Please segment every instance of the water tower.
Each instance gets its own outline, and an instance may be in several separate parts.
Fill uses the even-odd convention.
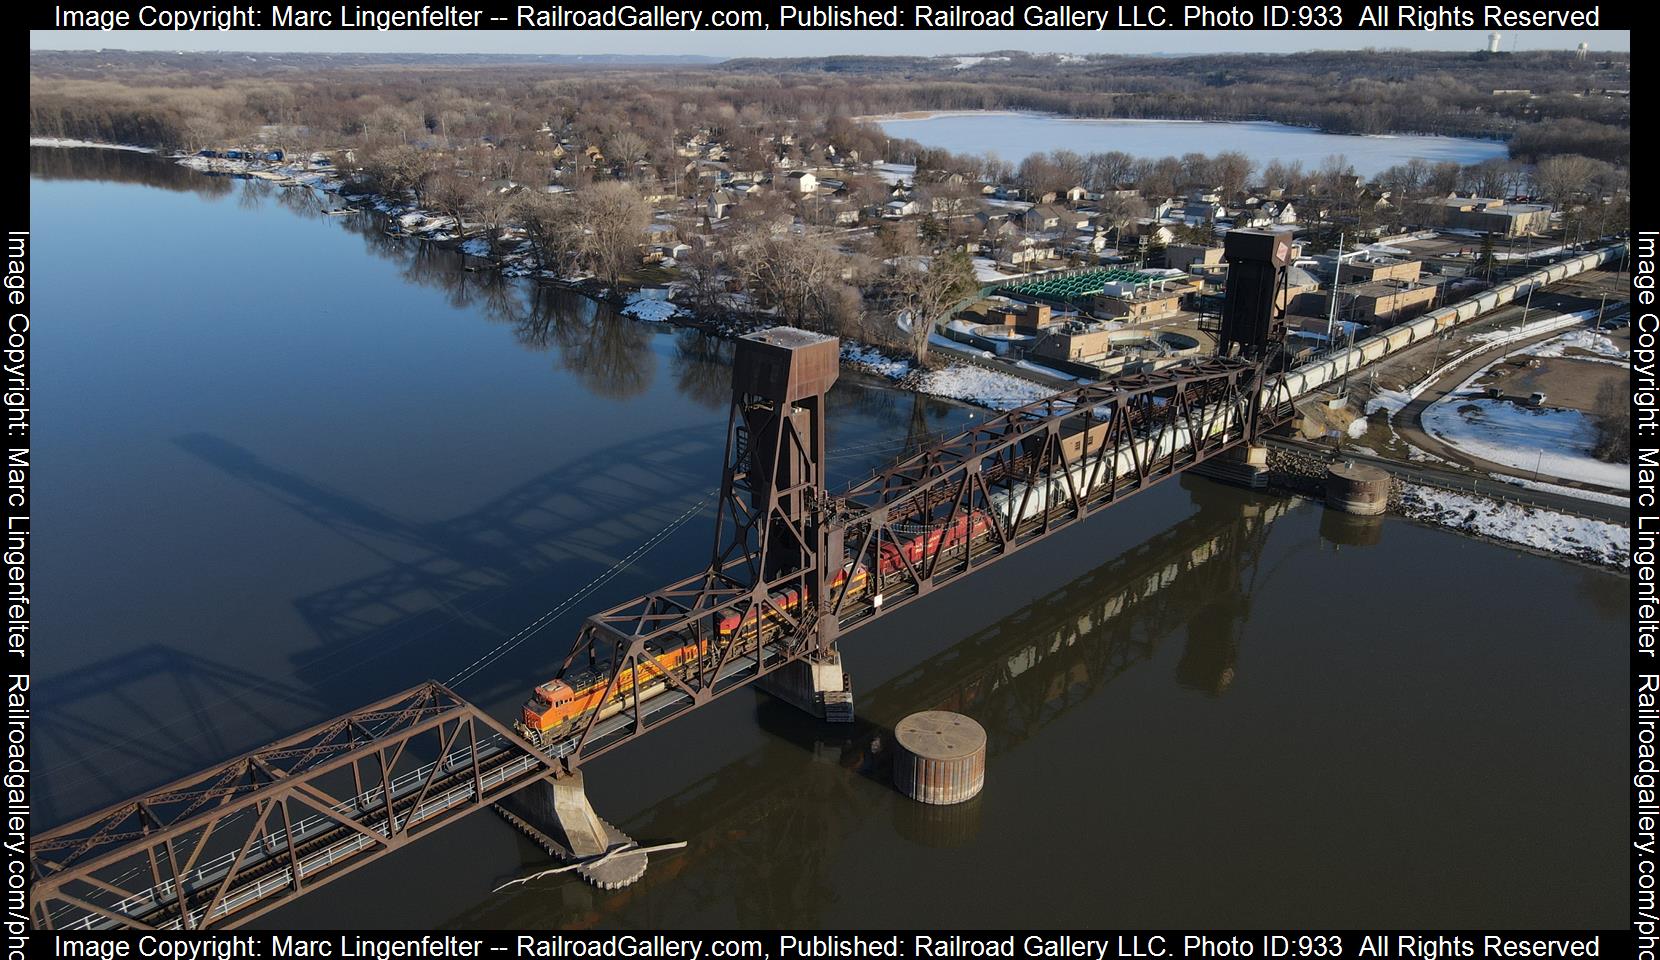
[[[1588,42],[1581,41],[1577,46],[1576,53],[1577,59],[1582,60],[1587,59],[1589,48]]]
[[[1502,34],[1495,32],[1489,34],[1487,52],[1495,54],[1500,52],[1501,40]]]

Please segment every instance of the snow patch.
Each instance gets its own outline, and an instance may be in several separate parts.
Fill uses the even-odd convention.
[[[39,137],[30,136],[29,145],[34,146],[70,148],[92,148],[118,150],[151,154],[157,153],[153,148],[67,138]]]
[[[1598,502],[1629,508],[1631,498],[1615,494],[1593,491],[1494,473],[1488,474],[1494,479],[1525,488],[1563,495],[1583,500]]]
[[[1009,410],[1052,395],[1056,392],[1053,388],[1015,376],[967,364],[955,364],[939,370],[919,370],[912,360],[889,357],[869,345],[844,342],[841,351],[844,362],[872,373],[899,382],[921,393],[960,400],[997,410]]]
[[[668,300],[652,296],[644,291],[637,291],[630,294],[621,312],[636,319],[649,322],[666,322],[675,316],[680,312],[678,307]]]
[[[1597,437],[1593,421],[1578,410],[1524,407],[1507,400],[1478,397],[1460,391],[1438,401],[1425,410],[1421,419],[1426,433],[1471,455],[1519,469],[1529,470],[1618,490],[1630,489],[1630,471],[1627,465],[1603,463],[1590,455]]]
[[[1569,348],[1608,358],[1627,359],[1629,354],[1619,349],[1607,335],[1588,328],[1572,331],[1562,336],[1531,346],[1518,352],[1522,354],[1548,358],[1563,357]]]
[[[972,261],[976,279],[982,282],[989,282],[1013,278],[1020,275],[1002,272],[998,269],[994,260],[986,257],[974,257]]]
[[[879,163],[874,165],[874,171],[879,178],[890,184],[897,184],[903,182],[915,182],[916,165],[912,164]]]
[[[1407,516],[1475,534],[1616,567],[1626,567],[1630,546],[1630,530],[1624,526],[1408,483],[1402,497],[1402,510]]]

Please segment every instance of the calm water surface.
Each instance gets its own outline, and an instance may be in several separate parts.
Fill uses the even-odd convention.
[[[1261,167],[1274,160],[1300,162],[1306,170],[1315,171],[1329,155],[1344,155],[1361,176],[1372,176],[1393,165],[1418,157],[1432,163],[1446,161],[1468,164],[1509,155],[1504,142],[1435,136],[1351,136],[1274,123],[1104,119],[1082,119],[1031,113],[967,112],[939,114],[915,119],[883,119],[878,123],[891,136],[913,139],[927,146],[968,154],[992,154],[1016,164],[1030,154],[1062,149],[1084,154],[1117,150],[1138,157],[1157,158],[1194,152],[1212,154],[1227,150],[1242,151]]]
[[[1625,728],[1625,578],[1391,519],[1357,530],[1311,504],[1182,479],[858,632],[844,646],[861,722],[831,730],[759,694],[741,692],[585,768],[598,811],[643,841],[687,839],[628,891],[603,894],[568,878],[490,894],[489,889],[546,858],[490,814],[471,817],[258,921],[269,926],[1174,925],[1611,925],[1624,921],[1625,758],[1610,730]],[[684,513],[718,482],[730,345],[627,320],[582,299],[462,271],[456,256],[382,238],[368,218],[321,216],[312,195],[190,173],[153,158],[99,151],[33,150],[37,467],[36,813],[42,826],[96,808],[426,679],[453,677]],[[584,614],[691,572],[706,560],[712,517],[699,513],[634,566],[459,686],[460,692],[504,719],[565,653]],[[883,784],[885,730],[908,712],[939,706],[973,714],[990,734],[989,785],[977,801],[941,812],[918,807]],[[964,426],[976,413],[843,376],[831,403],[836,473],[851,481],[916,435]]]

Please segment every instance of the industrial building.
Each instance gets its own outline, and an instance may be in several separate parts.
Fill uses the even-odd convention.
[[[1341,287],[1339,294],[1339,316],[1371,325],[1388,325],[1416,316],[1428,310],[1434,302],[1439,288],[1435,285],[1392,279],[1387,279]]]
[[[1426,207],[1439,214],[1445,226],[1457,229],[1466,229],[1512,237],[1540,233],[1549,229],[1550,209],[1546,205],[1523,203],[1508,203],[1502,199],[1453,196],[1422,201]]]
[[[1393,257],[1377,254],[1364,254],[1342,262],[1338,270],[1338,281],[1343,284],[1394,280],[1409,283],[1417,281],[1422,273],[1422,261]]]

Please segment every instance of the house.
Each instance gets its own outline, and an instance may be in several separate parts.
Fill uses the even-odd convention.
[[[1168,245],[1174,241],[1175,237],[1173,230],[1167,225],[1158,223],[1147,218],[1139,218],[1130,224],[1127,231],[1130,235],[1146,239],[1148,244]]]
[[[1091,193],[1081,186],[1075,186],[1066,191],[1066,195],[1068,202],[1075,204],[1079,204],[1087,201],[1093,199]]]
[[[1073,243],[1073,249],[1079,252],[1100,253],[1108,246],[1108,240],[1105,232],[1097,231],[1092,233],[1081,234]]]
[[[740,195],[734,191],[727,189],[713,191],[708,198],[706,213],[711,221],[722,220],[729,216],[739,203]]]
[[[816,193],[818,186],[818,180],[815,174],[809,171],[793,171],[785,176],[786,183],[791,192],[802,194]]]
[[[1223,256],[1224,251],[1222,246],[1206,246],[1191,244],[1167,244],[1165,251],[1165,266],[1177,269],[1196,274],[1208,273],[1225,267]]]
[[[1295,224],[1297,220],[1297,214],[1293,205],[1287,201],[1268,201],[1262,205],[1262,213],[1272,220],[1276,224]]]
[[[850,205],[837,210],[834,218],[834,222],[839,225],[855,225],[860,221],[861,215],[860,210],[855,206]]]
[[[1024,229],[1031,231],[1055,230],[1061,228],[1063,218],[1069,213],[1052,203],[1044,203],[1032,207],[1019,214]]]
[[[1028,235],[1021,238],[1013,244],[1009,254],[1009,261],[1017,266],[1055,258],[1053,238],[1041,235]]]
[[[1191,224],[1199,224],[1210,223],[1227,216],[1227,210],[1220,203],[1213,200],[1188,201],[1182,208],[1179,216]]]
[[[896,218],[915,215],[921,212],[921,205],[913,199],[895,199],[888,202],[885,207],[884,216]]]

